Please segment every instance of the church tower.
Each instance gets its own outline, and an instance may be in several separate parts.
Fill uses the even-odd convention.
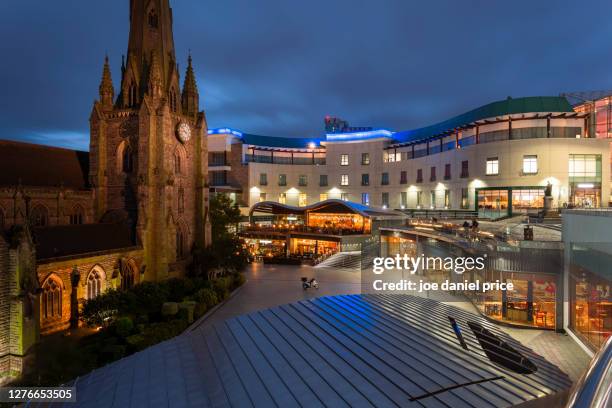
[[[191,259],[192,249],[210,244],[210,223],[208,217],[207,161],[207,127],[204,112],[199,111],[199,96],[190,54],[182,93],[174,48],[172,11],[168,0],[130,0],[130,28],[127,57],[122,60],[120,89],[115,100],[108,58],[104,62],[99,101],[95,101],[90,120],[90,180],[95,192],[95,213],[100,222],[124,219],[132,225],[136,243],[144,248],[145,280],[157,280],[183,275]]]

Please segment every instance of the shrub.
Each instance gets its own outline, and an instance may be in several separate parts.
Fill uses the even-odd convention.
[[[162,283],[166,286],[166,291],[168,295],[167,300],[174,302],[178,302],[182,301],[185,297],[195,291],[195,286],[193,282],[189,279],[185,279],[173,278]]]
[[[238,272],[233,275],[233,289],[237,288],[243,285],[246,281],[246,279],[243,273]]]
[[[146,327],[142,335],[144,339],[142,343],[140,343],[140,347],[145,348],[163,341],[167,340],[180,334],[188,327],[187,320],[175,319],[170,321],[151,324],[150,326]]]
[[[228,277],[223,277],[216,279],[213,283],[213,288],[216,293],[217,297],[220,301],[226,299],[229,294],[230,286],[231,283]]]
[[[211,289],[205,288],[199,290],[194,296],[194,301],[204,305],[206,309],[210,309],[218,303],[218,298],[216,292]]]
[[[179,310],[178,303],[174,302],[166,302],[162,304],[161,313],[161,315],[165,317],[170,317],[175,316],[178,312]]]
[[[133,323],[131,318],[127,317],[121,317],[116,320],[115,325],[115,331],[119,337],[124,338],[128,337],[131,333],[134,327]]]

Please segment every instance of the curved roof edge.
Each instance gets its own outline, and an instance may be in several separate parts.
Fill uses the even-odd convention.
[[[565,97],[553,96],[536,97],[508,98],[504,100],[497,101],[484,105],[472,110],[439,123],[424,127],[395,133],[393,138],[401,142],[409,142],[422,140],[465,125],[484,119],[514,114],[537,112],[575,112]]]
[[[568,100],[563,96],[534,96],[530,97],[510,98],[489,103],[441,122],[416,129],[394,132],[385,129],[337,134],[327,134],[325,138],[303,138],[264,136],[245,133],[229,128],[220,128],[208,130],[208,135],[219,134],[229,134],[242,139],[244,143],[257,146],[276,148],[311,149],[321,147],[322,142],[340,142],[364,140],[375,138],[385,137],[401,143],[416,142],[440,135],[451,130],[485,119],[516,114],[549,112],[550,113],[573,113],[574,111]]]
[[[287,205],[272,201],[265,201],[254,204],[249,211],[250,217],[255,212],[260,212],[272,214],[304,214],[309,211],[315,211],[331,205],[340,205],[353,212],[366,217],[375,217],[388,216],[407,217],[403,214],[394,210],[372,207],[353,202],[336,199],[329,199],[306,206],[300,207]]]

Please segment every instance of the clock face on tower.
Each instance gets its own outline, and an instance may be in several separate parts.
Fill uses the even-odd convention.
[[[179,122],[176,129],[176,135],[178,139],[181,143],[185,143],[189,141],[191,137],[191,128],[189,124],[185,122]]]

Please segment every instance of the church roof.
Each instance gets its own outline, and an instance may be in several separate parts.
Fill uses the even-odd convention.
[[[38,261],[56,258],[74,256],[133,247],[135,246],[129,226],[124,223],[98,223],[96,224],[70,225],[62,225],[42,227],[34,227],[32,231],[36,250],[36,256]]]
[[[313,407],[392,407],[505,407],[518,405],[565,391],[572,385],[569,377],[552,364],[511,338],[482,317],[433,300],[406,295],[344,295],[312,299],[247,314],[212,325],[195,325],[179,336],[96,370],[66,385],[76,387],[77,404],[82,407],[244,407],[248,406]],[[463,333],[464,347],[459,340],[457,332]],[[63,403],[51,403],[44,406],[61,407]],[[450,324],[449,317],[455,319],[456,329]]]
[[[49,187],[58,187],[62,185],[67,188],[81,190],[88,189],[89,153],[81,151],[13,141],[0,140],[0,186],[12,186],[20,184],[24,186]]]

